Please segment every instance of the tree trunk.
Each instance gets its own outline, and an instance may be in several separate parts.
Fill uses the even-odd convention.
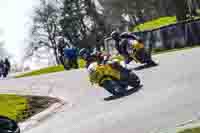
[[[176,16],[178,21],[182,21],[187,19],[188,8],[187,1],[188,0],[174,0],[174,4],[176,5]]]
[[[61,61],[58,53],[56,48],[54,48],[54,54],[56,61],[57,65],[60,65],[61,63]]]

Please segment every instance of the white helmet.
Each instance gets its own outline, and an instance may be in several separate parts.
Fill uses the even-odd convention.
[[[98,66],[97,62],[93,62],[95,63],[91,63],[88,68],[88,72],[91,73],[95,71],[96,71],[97,66]]]

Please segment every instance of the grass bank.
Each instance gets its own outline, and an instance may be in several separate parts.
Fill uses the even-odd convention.
[[[0,115],[8,117],[18,122],[24,121],[25,120],[32,116],[41,112],[49,107],[54,103],[56,103],[61,102],[57,99],[48,97],[36,96],[21,96],[4,94],[0,94]]]
[[[27,77],[32,76],[40,75],[45,74],[57,72],[64,71],[64,67],[61,65],[57,66],[55,66],[44,68],[37,70],[25,73],[15,76],[15,78]]]
[[[145,22],[134,27],[130,29],[131,32],[135,32],[142,31],[151,30],[166,26],[173,24],[176,24],[178,22],[176,18],[176,16],[164,16],[166,17],[161,17],[156,19],[150,20],[152,21]],[[200,16],[198,16],[196,17],[192,18],[194,19],[200,19]],[[187,20],[184,21],[189,21],[193,19],[187,19]]]
[[[200,133],[200,127],[198,127],[196,128],[186,129],[182,131],[178,132],[179,133]]]
[[[129,30],[133,32],[141,31],[150,30],[158,28],[172,24],[178,23],[177,22],[177,20],[175,16],[166,16],[168,17],[163,17],[149,21],[142,24],[140,24],[135,27],[131,29]]]
[[[59,66],[53,66],[45,68],[44,68],[37,70],[25,73],[15,76],[15,78],[20,78],[24,77],[35,76],[45,74],[57,72],[64,71],[65,70],[63,66],[61,65],[57,65]],[[84,68],[85,64],[85,61],[81,59],[78,60],[79,68]]]
[[[14,95],[0,94],[0,115],[6,116],[10,118],[18,121],[22,121],[26,116],[27,118],[27,114],[25,112],[28,108],[28,101],[26,97]]]

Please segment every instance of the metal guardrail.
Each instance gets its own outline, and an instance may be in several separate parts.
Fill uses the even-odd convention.
[[[180,22],[175,24],[173,24],[166,26],[161,27],[156,29],[139,32],[135,32],[132,34],[135,34],[141,37],[144,41],[146,47],[149,48],[164,48],[171,49],[179,47],[189,46],[195,44],[200,44],[200,19],[195,19],[197,20],[192,20]]]
[[[133,34],[135,34],[141,38],[144,42],[145,46],[146,49],[151,52],[153,48],[154,49],[168,49],[179,48],[187,46],[197,45],[198,43],[200,46],[200,19],[195,19],[197,20],[191,20],[183,21],[178,23],[172,24],[158,28],[150,30],[143,31],[137,32],[133,32]],[[106,38],[104,42],[106,47],[106,51],[109,53],[116,53],[114,50],[114,44],[111,40],[110,38]]]

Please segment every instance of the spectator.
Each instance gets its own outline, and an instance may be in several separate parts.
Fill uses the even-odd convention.
[[[78,52],[77,48],[73,47],[69,48],[65,48],[64,51],[64,56],[67,60],[68,58],[68,64],[64,64],[64,65],[66,69],[74,68],[78,68],[79,67],[78,64]],[[70,67],[69,68],[67,67],[66,66],[66,65]]]
[[[62,38],[59,39],[58,47],[59,57],[60,63],[64,65],[63,56],[64,58],[64,49],[66,45],[64,39]]]
[[[5,72],[5,78],[7,76],[10,71],[11,66],[10,62],[8,58],[6,58],[4,62],[4,72],[5,70],[4,74]]]
[[[3,60],[0,60],[0,78],[3,76],[4,72],[4,64]]]

